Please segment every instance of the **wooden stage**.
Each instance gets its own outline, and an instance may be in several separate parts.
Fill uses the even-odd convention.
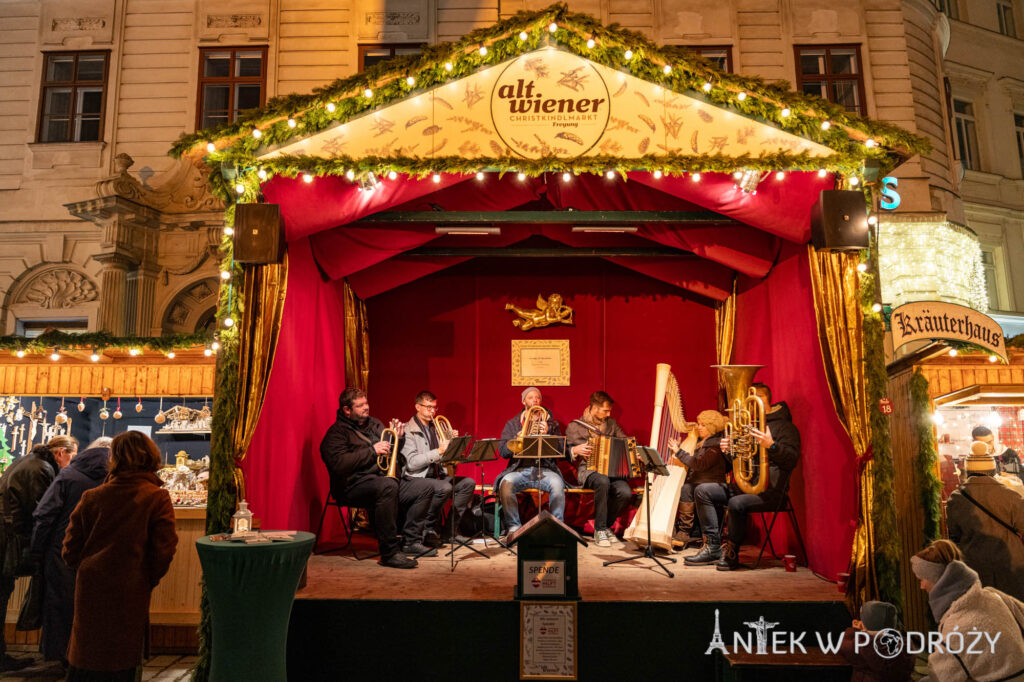
[[[592,544],[578,548],[580,594],[584,601],[646,601],[681,602],[693,601],[842,602],[842,596],[835,585],[818,578],[801,565],[791,574],[767,552],[758,570],[716,571],[713,566],[686,567],[682,558],[696,553],[696,548],[672,555],[678,562],[667,566],[676,576],[670,580],[650,559],[640,558],[639,552],[616,548],[602,548]],[[296,599],[387,600],[447,600],[490,601],[511,600],[516,580],[516,557],[490,540],[486,550],[482,544],[473,545],[486,553],[490,560],[462,547],[457,551],[454,572],[445,548],[439,549],[439,557],[419,559],[419,567],[411,570],[397,570],[379,566],[376,559],[356,560],[350,548],[341,553],[314,556],[309,560],[306,586],[297,593]],[[368,536],[357,534],[353,541],[361,556],[375,552],[375,543]],[[757,547],[743,547],[741,562],[752,566],[757,558]],[[602,562],[637,555],[636,561],[604,567]]]

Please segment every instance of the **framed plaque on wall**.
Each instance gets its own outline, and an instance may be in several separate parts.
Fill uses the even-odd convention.
[[[570,353],[569,340],[523,340],[515,339],[511,341],[512,357],[511,362],[512,386],[568,386],[570,382]]]

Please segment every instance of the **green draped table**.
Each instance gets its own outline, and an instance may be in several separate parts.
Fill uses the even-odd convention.
[[[286,680],[286,652],[289,621],[295,592],[303,570],[314,546],[315,536],[307,532],[296,532],[294,540],[254,544],[225,541],[212,542],[207,535],[196,540],[212,617],[212,639],[211,682],[225,682],[239,680],[277,682]]]

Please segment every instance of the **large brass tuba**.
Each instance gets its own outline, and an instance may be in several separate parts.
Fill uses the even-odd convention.
[[[754,375],[764,365],[713,365],[719,372],[720,383],[726,390],[730,421],[726,424],[724,437],[729,439],[733,468],[734,482],[746,494],[760,494],[766,489],[769,481],[769,471],[767,451],[751,433],[751,429],[765,430],[766,406],[751,386]]]
[[[515,454],[521,453],[523,448],[523,440],[525,436],[541,435],[539,423],[546,422],[548,411],[540,405],[534,405],[528,409],[525,415],[520,433],[516,438],[508,441],[507,446],[509,450]],[[539,419],[534,418],[534,413],[539,413]]]
[[[398,455],[399,437],[397,429],[400,420],[392,420],[388,428],[383,429],[379,442],[386,442],[387,435],[391,434],[391,448],[389,452],[377,455],[377,465],[385,474],[388,478],[398,478],[397,466],[398,464]]]

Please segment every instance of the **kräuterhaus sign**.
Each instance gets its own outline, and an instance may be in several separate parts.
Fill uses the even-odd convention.
[[[893,345],[895,349],[913,341],[929,339],[940,339],[966,342],[985,348],[1007,362],[1007,357],[1002,329],[991,317],[970,308],[946,302],[927,301],[904,304],[893,310],[891,317],[891,326],[893,337]]]

